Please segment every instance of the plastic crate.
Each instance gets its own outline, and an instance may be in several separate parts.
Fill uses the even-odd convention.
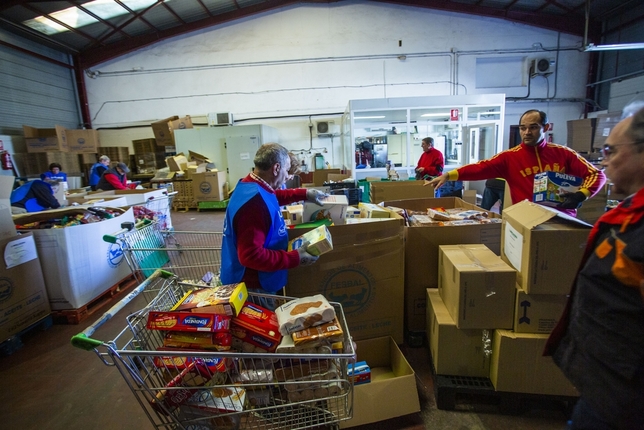
[[[334,190],[347,188],[351,189],[356,188],[356,183],[355,182],[343,181],[341,182],[324,183],[323,186],[328,187],[329,187],[330,190]]]
[[[334,195],[344,195],[347,197],[349,205],[357,205],[361,202],[363,190],[359,188],[343,188],[341,189],[333,189],[329,192]]]

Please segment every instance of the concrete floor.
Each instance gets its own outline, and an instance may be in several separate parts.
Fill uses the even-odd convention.
[[[106,310],[107,306],[92,317],[78,325],[65,325],[55,324],[45,331],[33,330],[22,337],[23,347],[8,356],[0,356],[0,379],[4,388],[0,392],[0,428],[14,430],[148,429],[153,428],[121,376],[116,369],[105,366],[93,352],[82,351],[71,346],[69,338],[80,332]],[[527,404],[521,413],[504,414],[496,404],[478,396],[458,396],[455,411],[438,410],[436,406],[433,375],[431,371],[429,351],[425,342],[424,346],[415,348],[404,345],[400,347],[416,373],[422,412],[355,428],[359,430],[376,429],[460,429],[529,430],[533,429],[558,430],[565,429],[567,412],[564,404],[543,399],[534,400]],[[179,231],[221,231],[223,211],[193,211],[172,213],[174,228]],[[104,340],[113,339],[125,324],[118,314],[100,329],[93,337]],[[142,307],[143,298],[137,298],[122,311],[123,316]]]

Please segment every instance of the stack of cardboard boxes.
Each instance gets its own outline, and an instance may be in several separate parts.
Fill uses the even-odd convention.
[[[501,256],[498,257],[483,245],[440,246],[438,290],[427,289],[427,332],[436,374],[489,377],[496,391],[546,395],[577,396],[577,391],[566,379],[550,358],[541,356],[545,343],[563,311],[568,293],[581,258],[590,226],[573,218],[536,204],[525,201],[504,209],[501,236]]]

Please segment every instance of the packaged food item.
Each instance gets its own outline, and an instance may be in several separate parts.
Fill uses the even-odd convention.
[[[207,411],[211,411],[216,414],[226,411],[240,412],[244,410],[244,405],[246,397],[246,390],[242,386],[219,386],[206,390],[201,390],[192,396],[187,403],[187,406],[196,408]]]
[[[230,323],[231,317],[223,314],[185,312],[175,311],[151,311],[148,313],[147,328],[151,330],[165,330],[178,331],[201,332],[228,332],[230,328]]]
[[[281,339],[277,318],[274,312],[249,302],[247,302],[242,308],[238,316],[232,319],[231,324],[231,332],[233,336],[248,344],[267,352],[274,352]],[[256,352],[254,351],[244,351],[242,345],[242,352]]]
[[[287,250],[289,251],[296,250],[301,247],[304,243],[308,244],[306,248],[307,252],[315,256],[319,256],[333,250],[332,237],[326,225],[321,225],[296,238],[289,241]]]
[[[336,318],[333,321],[292,333],[291,336],[293,340],[295,347],[313,347],[313,348],[327,344],[332,344],[343,340],[344,333]]]
[[[319,294],[318,295],[310,296],[293,300],[286,303],[279,307],[275,311],[279,325],[279,332],[284,336],[304,329],[332,321],[335,317],[335,310],[323,295]]]
[[[170,310],[175,311],[183,311],[218,314],[234,316],[238,315],[248,295],[245,283],[241,282],[236,284],[231,284],[214,287],[198,289],[189,292]]]
[[[161,390],[157,393],[155,398],[151,400],[151,404],[154,409],[164,414],[172,411],[177,407],[188,401],[192,396],[211,380],[212,374],[202,360],[194,360],[189,362],[183,370],[166,385],[166,388],[173,388],[173,389]],[[176,387],[183,387],[179,389],[174,389]]]
[[[350,380],[353,380],[354,385],[357,385],[370,382],[371,380],[371,371],[369,366],[365,361],[361,361],[354,364],[349,364],[347,374]]]
[[[228,332],[211,333],[199,332],[167,332],[164,338],[163,346],[169,348],[196,349],[222,351],[226,351],[231,349],[232,341],[232,335]]]

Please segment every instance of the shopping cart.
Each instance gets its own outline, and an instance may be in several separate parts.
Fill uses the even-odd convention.
[[[178,193],[176,192],[169,192],[163,191],[162,195],[148,198],[146,201],[136,204],[132,206],[135,218],[137,221],[148,220],[156,221],[160,229],[167,230],[171,230],[172,228],[171,214],[172,202],[174,198]]]
[[[290,430],[324,426],[338,429],[340,421],[352,419],[353,381],[348,377],[347,366],[355,364],[355,352],[340,303],[332,303],[344,334],[344,348],[342,353],[307,354],[219,352],[213,351],[159,350],[163,345],[164,331],[146,329],[147,315],[152,311],[169,310],[191,286],[180,282],[170,273],[158,270],[122,301],[117,304],[86,330],[72,338],[72,345],[85,350],[94,350],[105,365],[117,368],[155,428],[200,430],[215,429],[247,429]],[[164,285],[157,297],[143,309],[128,316],[127,325],[113,340],[104,342],[91,337],[102,325],[116,314],[132,297],[160,279]],[[251,293],[248,300],[252,302],[268,298],[284,303],[292,298]]]
[[[124,254],[127,264],[141,283],[157,269],[162,268],[173,273],[185,282],[196,283],[213,286],[218,284],[221,261],[221,254],[222,232],[187,231],[165,230],[161,222],[154,220],[144,220],[135,224],[129,223],[124,223],[119,231],[103,237],[106,242],[119,244]],[[155,296],[158,291],[146,292],[146,298],[150,295]]]

